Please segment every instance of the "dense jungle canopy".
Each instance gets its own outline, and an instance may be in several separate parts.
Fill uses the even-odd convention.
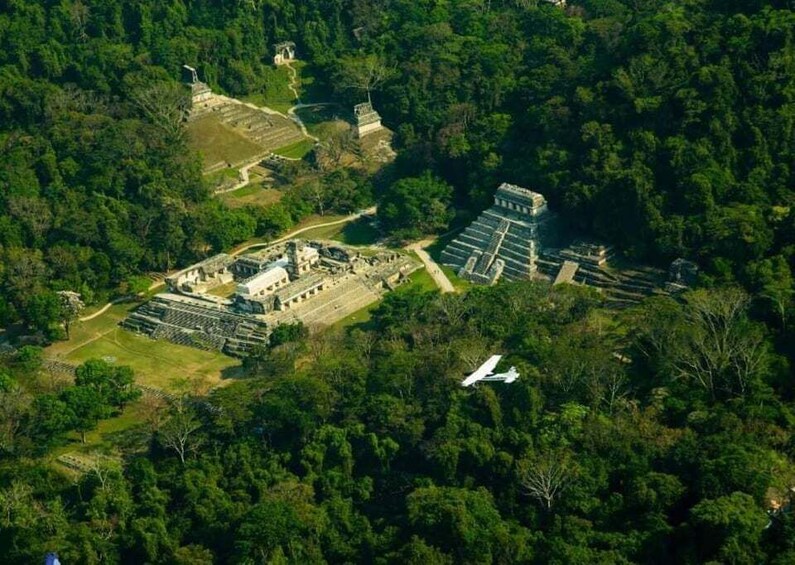
[[[85,363],[70,384],[54,383],[42,369],[41,349],[26,346],[0,362],[0,562],[34,563],[56,550],[64,563],[772,563],[795,563],[793,371],[793,274],[795,267],[795,7],[787,0],[570,0],[566,8],[535,0],[0,0],[0,326],[15,325],[56,340],[62,314],[56,290],[78,290],[88,302],[129,293],[145,272],[169,270],[256,236],[273,236],[312,211],[311,197],[293,194],[272,210],[227,207],[212,197],[182,131],[141,101],[177,93],[183,64],[191,64],[214,89],[237,97],[264,91],[272,78],[272,44],[291,39],[313,70],[315,92],[350,107],[368,94],[350,87],[358,70],[376,65],[384,76],[368,93],[394,133],[398,159],[380,182],[340,170],[322,178],[327,187],[346,186],[327,207],[345,213],[376,199],[391,206],[383,227],[402,237],[406,227],[439,232],[482,211],[499,182],[508,181],[540,191],[572,230],[613,243],[630,258],[662,266],[681,256],[702,266],[700,287],[677,300],[660,297],[621,313],[604,310],[598,294],[586,288],[515,282],[449,296],[412,290],[387,296],[366,326],[320,335],[288,330],[244,364],[247,377],[204,396],[187,391],[162,411],[151,410],[135,437],[119,437],[124,459],[103,461],[76,479],[59,472],[53,461],[65,444],[140,401],[131,370],[99,361]],[[461,390],[460,377],[493,351],[502,351],[524,376],[512,386]]]

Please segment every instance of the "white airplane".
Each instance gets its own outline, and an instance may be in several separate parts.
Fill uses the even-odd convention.
[[[468,387],[478,382],[498,381],[506,383],[512,383],[520,376],[515,367],[511,367],[506,373],[493,374],[495,368],[501,359],[503,355],[495,355],[490,357],[487,361],[471,374],[461,383],[463,387]]]

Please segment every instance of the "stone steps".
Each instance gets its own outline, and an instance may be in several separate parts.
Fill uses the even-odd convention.
[[[227,311],[220,311],[164,298],[156,297],[132,313],[121,323],[124,328],[147,335],[155,339],[164,339],[177,344],[210,351],[215,350],[228,351],[231,340],[235,342],[234,350],[240,353],[256,344],[267,344],[269,331],[265,324]]]

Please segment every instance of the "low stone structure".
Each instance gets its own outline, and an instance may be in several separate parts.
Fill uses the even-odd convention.
[[[225,254],[218,254],[179,272],[165,279],[167,287],[173,292],[199,293],[216,286],[232,282],[235,278],[229,267],[236,261],[232,256]]]
[[[253,347],[267,345],[271,329],[279,324],[300,321],[311,326],[328,325],[370,304],[406,280],[408,275],[420,267],[415,260],[396,252],[382,250],[368,257],[353,248],[330,242],[293,240],[236,258],[220,253],[167,278],[168,292],[160,294],[128,316],[122,323],[123,327],[160,339],[204,349],[216,349],[235,356],[245,356]]]
[[[583,263],[599,267],[607,265],[608,261],[614,254],[614,248],[611,246],[592,242],[580,241],[575,241],[567,248],[563,249],[559,252],[562,257],[578,263]]]
[[[375,110],[370,102],[358,104],[354,108],[354,116],[356,121],[355,128],[356,133],[359,139],[364,137],[369,134],[382,130],[381,115]]]
[[[537,269],[536,264],[540,242],[551,216],[548,211],[546,201],[541,194],[505,182],[498,189],[494,198],[494,205],[485,211],[441,253],[442,263],[455,269],[462,278],[480,284],[493,284],[502,278],[515,280],[531,278]]]
[[[294,61],[296,58],[296,47],[294,42],[288,41],[273,45],[275,54],[273,60],[275,65],[279,66]]]
[[[672,293],[676,293],[684,291],[693,286],[697,283],[699,271],[698,265],[691,261],[681,258],[679,258],[671,263],[668,274],[668,281],[665,288]]]

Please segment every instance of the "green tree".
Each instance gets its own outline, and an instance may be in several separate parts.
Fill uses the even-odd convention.
[[[452,189],[448,184],[426,171],[422,176],[402,179],[393,184],[387,192],[379,199],[378,217],[386,229],[396,237],[407,240],[444,229],[452,218],[450,207],[452,195]]]
[[[694,527],[699,534],[698,547],[699,560],[719,559],[732,564],[749,564],[758,563],[761,557],[760,542],[764,528],[768,520],[765,514],[749,495],[736,491],[730,495],[712,500],[707,499],[700,502],[691,510],[691,519]]]
[[[71,428],[79,432],[82,443],[86,443],[86,434],[95,428],[99,421],[111,415],[111,407],[96,389],[84,386],[68,387],[61,396],[70,421]]]
[[[104,402],[114,407],[121,408],[126,404],[140,397],[141,391],[134,386],[134,375],[132,369],[126,366],[115,366],[103,360],[93,359],[85,362],[76,369],[75,378],[75,385],[92,388],[97,392]]]

